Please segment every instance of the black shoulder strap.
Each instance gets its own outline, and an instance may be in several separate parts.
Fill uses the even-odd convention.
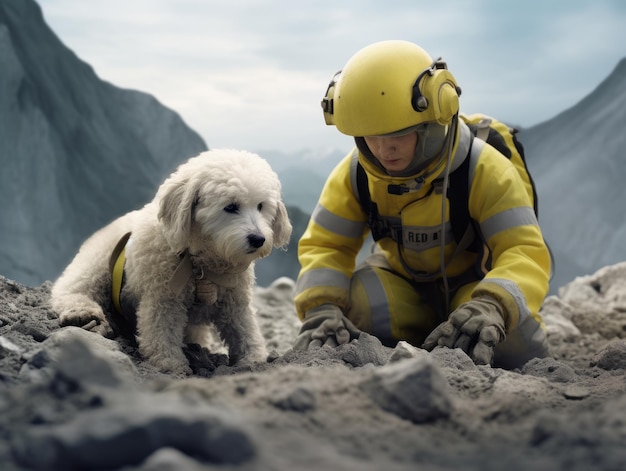
[[[469,208],[468,210],[469,190],[468,180],[469,178],[469,165],[470,159],[468,154],[461,165],[453,172],[449,175],[449,184],[446,193],[450,206],[450,219],[455,240],[459,241],[463,235],[470,221]]]
[[[369,215],[369,207],[371,203],[370,193],[368,186],[368,178],[365,171],[363,167],[360,163],[357,163],[356,170],[357,191],[358,193],[359,201],[365,213]]]
[[[390,237],[396,241],[397,235],[397,229],[384,218],[381,217],[378,211],[377,204],[371,200],[368,184],[368,177],[362,165],[357,162],[356,169],[356,182],[359,201],[364,212],[367,216],[367,222],[373,238],[376,242],[384,237]]]
[[[467,230],[469,225],[473,223],[469,213],[469,171],[473,142],[472,142],[466,157],[460,166],[449,175],[449,184],[446,193],[450,206],[450,219],[454,238],[457,244],[462,240]],[[477,252],[481,250],[482,244],[479,237],[474,237],[474,241],[465,249],[470,251]]]

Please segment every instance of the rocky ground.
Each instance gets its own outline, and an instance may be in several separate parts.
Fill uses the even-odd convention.
[[[185,379],[159,373],[141,359],[134,346],[121,338],[110,340],[74,327],[59,328],[57,315],[48,307],[50,282],[32,289],[0,276],[0,468],[4,471],[33,469],[50,470],[96,469],[109,470],[410,470],[626,470],[626,263],[608,267],[589,277],[577,279],[546,300],[542,310],[548,329],[553,357],[529,362],[521,370],[511,371],[476,365],[460,350],[439,349],[429,353],[402,343],[390,350],[366,334],[346,346],[297,354],[289,349],[299,326],[291,302],[294,282],[283,277],[269,287],[256,289],[255,303],[271,355],[268,363],[245,369],[229,367],[221,351],[210,352],[191,346],[186,351],[196,374]]]

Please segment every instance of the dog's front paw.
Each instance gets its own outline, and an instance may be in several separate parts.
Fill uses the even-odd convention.
[[[268,358],[267,352],[263,351],[257,352],[250,352],[244,356],[240,358],[234,359],[233,362],[231,358],[231,365],[239,367],[250,367],[254,365],[266,363]]]
[[[74,309],[63,312],[59,317],[60,326],[76,326],[109,338],[113,337],[114,332],[110,325],[106,319],[102,310],[90,309]]]
[[[154,357],[148,358],[148,362],[157,368],[160,372],[178,376],[187,376],[192,374],[192,370],[187,361],[185,360],[181,361],[181,360],[172,358]]]

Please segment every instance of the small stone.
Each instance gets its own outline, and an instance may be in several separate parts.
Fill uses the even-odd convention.
[[[310,390],[300,387],[299,387],[287,395],[272,402],[274,406],[280,409],[298,412],[305,412],[316,408],[316,399],[314,395]]]
[[[573,368],[566,364],[549,357],[544,358],[535,358],[528,361],[522,368],[522,373],[538,377],[542,377],[554,382],[566,383],[575,380],[577,375]]]
[[[389,359],[389,363],[392,363],[400,361],[404,359],[416,358],[423,357],[428,355],[427,351],[416,347],[412,345],[405,341],[399,341],[391,353]]]
[[[583,387],[574,385],[570,385],[564,389],[563,394],[566,399],[577,400],[584,399],[590,395],[589,389]]]
[[[16,345],[8,339],[6,337],[0,336],[0,350],[3,350],[15,353],[21,353],[21,348]]]

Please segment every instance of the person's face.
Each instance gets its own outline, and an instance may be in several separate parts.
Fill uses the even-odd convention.
[[[412,132],[401,136],[365,136],[364,138],[367,145],[373,154],[384,168],[388,171],[395,172],[399,172],[405,170],[413,160],[415,150],[418,136],[417,132]]]

